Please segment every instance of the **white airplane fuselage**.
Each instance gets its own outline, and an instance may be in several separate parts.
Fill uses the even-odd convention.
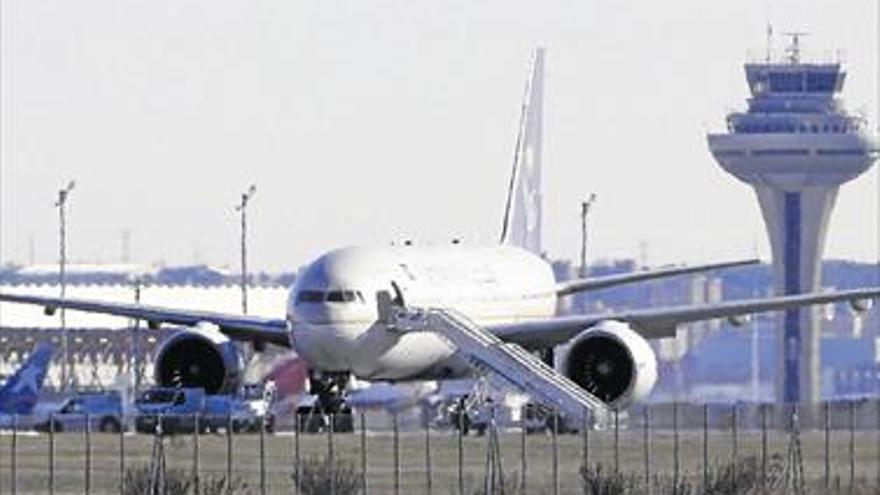
[[[397,380],[461,376],[469,372],[466,363],[453,357],[455,349],[438,334],[427,332],[402,333],[391,331],[378,320],[377,291],[386,291],[401,298],[408,307],[454,309],[479,324],[511,323],[546,318],[555,315],[556,302],[555,279],[549,263],[528,251],[510,246],[473,247],[460,245],[423,247],[409,246],[383,248],[352,247],[335,250],[323,255],[302,270],[289,294],[287,314],[295,350],[316,368],[326,371],[350,371],[359,378],[371,380]]]

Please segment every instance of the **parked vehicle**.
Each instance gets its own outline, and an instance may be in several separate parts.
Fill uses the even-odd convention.
[[[251,406],[252,401],[235,395],[206,395],[202,388],[160,388],[156,387],[144,392],[135,402],[136,415],[135,420],[136,431],[143,433],[157,433],[168,434],[191,433],[198,428],[199,433],[225,431],[230,428],[235,432],[257,432],[265,427],[267,431],[274,431],[274,416],[269,413],[261,413]],[[157,429],[161,419],[161,430]]]
[[[171,388],[155,387],[144,392],[135,400],[135,430],[140,433],[155,433],[166,434],[191,433],[198,427],[200,432],[207,431],[207,424],[196,418],[203,415],[205,411],[206,396],[204,390],[200,388]]]
[[[453,398],[449,398],[437,406],[437,414],[432,420],[435,427],[444,428],[459,429],[466,435],[472,432],[478,435],[483,435],[491,428],[493,423],[499,427],[515,427],[525,429],[526,433],[534,433],[551,432],[556,428],[557,433],[576,433],[580,429],[575,425],[569,425],[552,407],[536,402],[528,402],[517,408],[518,416],[511,416],[510,411],[505,409],[504,405],[489,398],[481,402],[473,402],[468,394]]]
[[[274,431],[274,416],[270,413],[261,413],[253,408],[250,401],[231,395],[215,395],[206,397],[204,414],[202,419],[206,424],[207,431],[215,431],[225,430],[231,427],[234,432],[259,432],[265,426],[266,431],[270,432]]]
[[[87,424],[91,430],[103,432],[118,432],[123,429],[124,421],[123,406],[120,392],[110,391],[111,392],[80,393],[65,399],[45,413],[35,422],[34,427],[37,431],[83,431]]]

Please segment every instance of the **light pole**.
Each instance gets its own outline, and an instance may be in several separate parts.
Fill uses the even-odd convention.
[[[75,182],[71,180],[66,187],[58,191],[58,198],[55,205],[59,210],[59,272],[60,294],[61,299],[65,299],[66,293],[66,210],[65,206],[70,193],[75,186]],[[73,374],[73,367],[70,360],[69,337],[66,325],[65,308],[60,308],[60,320],[62,335],[63,358],[62,369],[62,388],[67,388],[70,383],[70,379]]]
[[[235,208],[241,215],[241,243],[240,247],[241,261],[241,281],[242,303],[242,310],[243,314],[247,314],[247,289],[248,281],[246,247],[246,208],[250,200],[256,192],[255,184],[251,184],[249,188],[241,196],[241,202]]]
[[[131,362],[129,367],[133,372],[133,388],[134,396],[138,395],[141,387],[142,379],[142,369],[140,343],[140,319],[135,318],[131,323],[130,330],[130,342],[131,346],[130,351]],[[141,293],[143,282],[143,278],[140,273],[130,278],[134,292],[134,301],[136,305],[140,305],[141,301]]]
[[[587,275],[586,254],[587,244],[587,225],[586,221],[590,208],[596,199],[596,194],[592,192],[587,200],[581,202],[581,249],[580,256],[579,277],[584,279]]]

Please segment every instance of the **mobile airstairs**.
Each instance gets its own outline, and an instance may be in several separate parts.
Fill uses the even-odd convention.
[[[395,312],[392,327],[399,331],[430,331],[438,333],[452,343],[476,371],[478,376],[483,375],[494,383],[500,380],[518,387],[538,402],[557,410],[564,423],[573,429],[580,429],[581,425],[587,424],[597,427],[608,425],[613,412],[606,404],[517,344],[506,343],[477,325],[458,312],[447,309],[432,309],[424,310],[409,308]]]

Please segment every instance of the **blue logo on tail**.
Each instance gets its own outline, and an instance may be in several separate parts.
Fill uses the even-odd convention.
[[[0,390],[0,414],[30,414],[37,401],[38,394],[42,387],[55,349],[51,344],[45,343],[39,345],[19,370],[9,378]]]

